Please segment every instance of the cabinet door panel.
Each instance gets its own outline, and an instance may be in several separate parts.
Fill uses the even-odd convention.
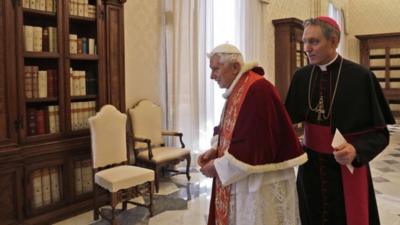
[[[15,54],[14,41],[15,37],[13,32],[15,25],[14,21],[11,19],[14,12],[11,1],[0,1],[0,146],[9,145],[15,145],[17,140],[16,129],[18,125],[16,118],[16,104],[15,104],[17,96],[15,87],[16,83],[15,76]],[[5,32],[6,30],[11,32]]]
[[[1,201],[0,208],[0,218],[1,224],[14,224],[19,221],[21,216],[20,203],[21,202],[17,197],[21,193],[17,193],[20,188],[20,170],[8,170],[0,172],[0,197]]]
[[[124,72],[124,40],[123,35],[124,31],[123,18],[123,8],[118,6],[110,5],[106,5],[106,30],[107,62],[107,81],[109,86],[108,89],[109,90],[108,103],[113,105],[117,107],[120,111],[125,111],[125,95]]]

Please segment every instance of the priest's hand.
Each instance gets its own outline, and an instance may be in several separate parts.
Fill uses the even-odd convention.
[[[205,175],[207,177],[213,178],[218,176],[216,169],[214,165],[214,159],[213,159],[207,163],[202,167],[201,168],[200,170],[204,176]]]
[[[198,165],[201,167],[205,166],[209,161],[216,158],[217,156],[217,150],[213,148],[199,155],[197,161]]]
[[[351,164],[354,159],[356,156],[356,151],[354,147],[354,146],[349,143],[344,143],[337,147],[333,153],[336,161],[340,164],[342,165],[346,165]]]

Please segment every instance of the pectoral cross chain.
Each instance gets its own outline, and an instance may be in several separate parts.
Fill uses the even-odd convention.
[[[321,95],[319,99],[318,105],[315,112],[318,114],[317,119],[319,121],[323,120],[322,119],[322,115],[325,113],[323,100],[323,96]]]

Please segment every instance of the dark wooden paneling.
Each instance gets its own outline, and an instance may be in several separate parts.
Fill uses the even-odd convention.
[[[16,86],[15,65],[15,37],[14,33],[15,25],[15,21],[13,18],[15,11],[11,1],[10,0],[0,1],[0,152],[2,147],[16,146],[17,136],[15,124],[17,119],[17,105],[15,104],[17,96],[16,88],[12,88]]]
[[[15,224],[21,221],[21,200],[20,196],[21,186],[20,180],[21,180],[21,167],[16,167],[11,169],[7,169],[1,168],[0,173],[0,216],[0,223],[5,225],[8,224]]]
[[[121,111],[125,112],[125,82],[123,74],[124,74],[124,40],[123,7],[112,4],[105,6],[106,18],[106,38],[107,60],[107,83],[109,86],[107,89],[109,90],[108,103],[109,103],[115,106]]]
[[[56,0],[56,13],[50,13],[36,10],[22,9],[22,0],[0,0],[0,7],[0,225],[34,225],[51,224],[55,222],[88,210],[92,207],[92,193],[88,192],[77,196],[74,190],[74,161],[91,158],[89,129],[71,131],[71,113],[70,106],[71,102],[93,100],[97,102],[97,109],[107,103],[113,104],[123,111],[125,107],[124,66],[124,43],[123,4],[126,0],[92,0],[88,2],[97,6],[97,17],[89,19],[76,17],[72,19],[74,24],[73,31],[80,32],[83,37],[91,37],[96,39],[97,55],[76,55],[71,57],[69,53],[69,39],[70,29],[69,4],[70,0]],[[57,97],[37,99],[25,99],[25,82],[24,65],[35,65],[45,68],[58,69],[58,90]],[[59,173],[60,194],[61,200],[52,202],[42,207],[33,208],[31,203],[32,197],[32,173],[36,170],[46,171],[50,168],[56,168]],[[33,106],[46,107],[51,104],[59,105],[60,132],[55,134],[27,135],[26,120],[26,109]],[[49,25],[57,26],[57,43],[58,49],[56,53],[41,52],[27,53],[24,49],[24,37],[23,26],[26,24],[45,27]],[[88,67],[98,69],[98,93],[81,97],[70,96],[69,75],[69,67],[73,65],[84,68]],[[80,28],[89,25],[88,29]]]
[[[274,25],[275,29],[275,84],[282,99],[284,101],[293,75],[297,68],[296,63],[296,44],[301,42],[303,30],[302,21],[298,19],[294,18],[286,18],[284,19],[278,19],[272,21]],[[301,55],[303,60],[304,55]]]
[[[396,66],[390,65],[390,60],[393,58],[398,58],[397,54],[394,55],[390,54],[390,49],[395,48],[400,49],[400,33],[384,33],[380,34],[356,35],[356,36],[360,41],[360,64],[367,68],[372,70],[377,69],[385,71],[385,77],[383,82],[385,82],[385,88],[383,88],[384,95],[390,104],[394,104],[399,105],[400,93],[400,88],[391,88],[391,82],[397,82],[397,78],[391,77],[391,72],[396,70],[398,71],[400,67]],[[374,58],[379,58],[386,59],[385,65],[379,66],[370,66],[370,60]],[[386,53],[379,55],[372,57],[370,55],[370,49],[382,49]],[[399,117],[400,111],[393,111],[394,117]]]

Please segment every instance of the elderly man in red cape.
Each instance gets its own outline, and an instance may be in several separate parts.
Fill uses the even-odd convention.
[[[257,225],[299,224],[299,220],[294,167],[304,163],[307,159],[296,136],[287,113],[275,88],[263,76],[263,69],[254,63],[244,65],[241,52],[234,46],[227,43],[214,48],[210,54],[211,79],[215,80],[221,88],[227,89],[224,95],[226,101],[219,126],[215,130],[214,143],[211,149],[199,156],[198,162],[204,175],[214,178],[208,225],[215,225]]]

